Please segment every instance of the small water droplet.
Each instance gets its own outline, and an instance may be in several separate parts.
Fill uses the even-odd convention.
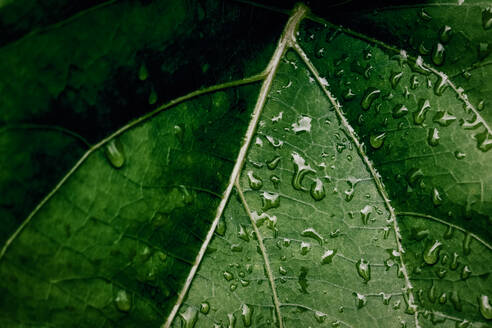
[[[434,47],[433,50],[432,55],[431,57],[433,62],[436,66],[440,66],[444,63],[445,57],[446,52],[444,47],[441,43],[437,43]]]
[[[445,304],[447,301],[447,294],[444,292],[439,296],[438,301],[441,304]]]
[[[431,20],[433,18],[422,8],[419,13],[419,16],[423,21],[427,22]]]
[[[253,308],[246,304],[242,304],[241,307],[241,316],[243,323],[245,327],[250,327],[252,323],[252,320]]]
[[[384,132],[379,134],[372,134],[370,137],[370,144],[372,148],[377,149],[381,148],[384,142],[384,140],[386,136],[386,135]]]
[[[227,314],[228,320],[228,328],[235,328],[236,320],[235,314],[233,313],[229,313]]]
[[[145,64],[142,64],[140,67],[139,71],[138,76],[141,81],[143,81],[147,79],[149,74],[147,68]]]
[[[343,95],[344,100],[348,101],[354,98],[356,95],[357,94],[353,93],[352,89],[349,88]]]
[[[328,315],[324,313],[319,311],[315,311],[314,314],[315,318],[318,323],[323,323],[325,320],[327,316]]]
[[[228,271],[224,271],[223,274],[223,275],[226,280],[227,281],[231,281],[234,277],[232,273]]]
[[[416,75],[412,75],[410,81],[410,87],[413,91],[414,90],[418,87],[419,83],[418,76]]]
[[[449,299],[456,311],[462,312],[462,305],[458,292],[455,290],[451,292],[450,295]]]
[[[254,174],[252,170],[249,170],[247,173],[249,185],[251,189],[255,190],[259,190],[262,186],[262,180],[256,176]]]
[[[312,238],[316,240],[321,245],[323,245],[324,238],[313,228],[307,228],[301,232],[301,236],[306,237]]]
[[[125,290],[119,290],[116,295],[115,299],[114,300],[116,306],[119,311],[125,312],[129,312],[131,308],[132,303],[131,299]]]
[[[384,305],[389,305],[392,295],[393,294],[386,294],[382,292],[379,294],[382,296],[382,300]]]
[[[408,109],[405,105],[401,104],[397,104],[397,105],[393,107],[392,114],[393,118],[397,119],[400,118],[404,116],[408,113]]]
[[[242,224],[239,225],[238,238],[239,238],[247,242],[250,240],[246,229]]]
[[[472,272],[470,268],[466,265],[465,265],[462,270],[460,276],[462,280],[465,280],[469,278]]]
[[[355,303],[357,308],[359,309],[363,307],[367,302],[367,299],[365,295],[355,292],[353,294],[356,298]]]
[[[287,274],[287,270],[282,266],[279,267],[279,272],[281,275],[285,275]]]
[[[265,221],[267,222],[267,227],[271,229],[274,229],[276,225],[277,221],[277,217],[273,215],[270,215],[266,213],[262,213],[260,216],[256,211],[251,212],[253,220],[258,227],[262,226]]]
[[[437,128],[430,128],[428,131],[428,136],[427,140],[429,145],[433,147],[437,146],[438,145],[440,140],[439,131]]]
[[[337,252],[337,250],[335,249],[333,250],[328,250],[322,255],[321,260],[321,264],[330,264],[332,261]]]
[[[182,320],[182,324],[181,327],[184,328],[193,328],[195,325],[197,321],[198,317],[198,311],[195,307],[188,306],[184,312],[178,313]]]
[[[490,135],[487,130],[482,131],[484,132],[475,135],[475,138],[477,142],[477,148],[482,151],[485,152],[492,148],[492,139]]]
[[[219,221],[215,232],[219,235],[222,236],[224,236],[226,231],[226,224],[224,218],[222,217]]]
[[[278,208],[280,204],[280,198],[278,193],[274,193],[266,192],[266,191],[262,193],[262,198],[261,196],[262,202],[262,211],[266,211],[272,208]]]
[[[364,281],[366,284],[371,278],[371,268],[369,262],[364,259],[360,259],[360,260],[356,262],[357,273],[359,274],[359,275]]]
[[[148,103],[151,105],[155,104],[157,102],[158,96],[154,88],[152,88],[151,93],[149,95],[148,99]]]
[[[456,328],[467,328],[471,327],[471,322],[465,319],[462,320],[464,321],[459,322],[457,321],[455,325]]]
[[[426,263],[430,265],[433,265],[438,262],[439,258],[440,248],[442,247],[442,243],[437,240],[436,239],[433,243],[429,244],[423,254],[423,258]]]
[[[459,160],[464,159],[466,156],[467,155],[463,152],[459,151],[455,151],[454,154],[455,158]]]
[[[463,253],[466,255],[470,254],[471,250],[470,246],[472,239],[472,237],[470,233],[466,233],[463,242]]]
[[[237,244],[231,244],[230,246],[230,250],[233,252],[242,252],[243,249],[241,245]]]
[[[362,109],[367,110],[369,109],[374,100],[378,98],[381,94],[381,90],[378,89],[373,87],[368,87],[370,88],[367,88],[361,101],[361,105]]]
[[[311,128],[311,123],[312,119],[310,117],[302,116],[298,119],[298,121],[297,122],[292,124],[292,129],[296,134],[304,131],[306,132],[310,132]]]
[[[314,173],[316,171],[308,164],[307,166],[305,159],[301,157],[298,153],[294,152],[292,153],[292,157],[294,164],[294,173],[292,181],[292,185],[294,189],[306,191],[306,190],[302,185],[302,181],[304,177],[307,173],[312,172]]]
[[[422,73],[420,74],[428,75],[430,72],[430,70],[424,66],[423,58],[420,56],[418,56],[415,61],[416,62],[408,62],[408,63],[410,67],[413,72]]]
[[[325,198],[326,194],[324,186],[322,182],[319,178],[315,178],[317,179],[312,183],[310,191],[310,193],[312,197],[315,201],[319,201]]]
[[[112,166],[116,168],[120,168],[124,165],[125,161],[125,157],[123,149],[123,146],[119,140],[120,139],[111,139],[108,143],[105,148],[105,154],[108,160],[111,164]]]
[[[435,207],[442,205],[442,198],[440,193],[438,189],[437,188],[433,188],[432,195],[432,201]]]
[[[456,270],[458,268],[459,264],[458,259],[459,256],[455,251],[452,256],[451,262],[449,267],[450,267],[451,270]]]
[[[200,306],[200,312],[204,314],[208,314],[210,309],[210,307],[209,303],[205,301],[206,302],[202,302]]]
[[[300,254],[302,255],[306,255],[311,249],[311,244],[307,242],[303,242],[305,241],[301,242],[300,249]]]
[[[267,166],[270,170],[274,170],[278,165],[280,161],[281,157],[279,156],[275,156],[273,159],[267,162]]]
[[[479,304],[480,312],[484,318],[488,320],[492,319],[492,307],[490,303],[489,297],[486,295],[481,295],[479,298]]]
[[[421,99],[419,102],[419,109],[418,111],[413,113],[414,123],[418,125],[420,125],[424,122],[426,115],[426,114],[429,110],[431,108],[429,100],[425,99]]]
[[[361,218],[364,225],[366,225],[368,222],[370,216],[372,212],[372,207],[370,205],[366,205],[360,212],[361,214]]]
[[[446,127],[448,126],[456,120],[456,117],[452,114],[447,111],[439,111],[434,115],[433,122],[437,123],[442,126]]]
[[[231,283],[230,288],[229,286],[230,291],[235,291],[237,288],[237,284],[235,283]]]
[[[482,23],[483,29],[487,30],[492,28],[492,7],[488,7],[488,8],[483,9],[482,14]]]
[[[403,75],[403,72],[392,72],[390,76],[390,82],[393,89],[395,89],[401,79]]]
[[[439,34],[439,38],[442,43],[447,43],[450,39],[453,33],[452,28],[448,25],[444,25],[440,30]]]
[[[282,147],[283,143],[283,141],[281,140],[275,140],[275,138],[271,136],[266,136],[266,138],[269,142],[274,148],[278,148]]]

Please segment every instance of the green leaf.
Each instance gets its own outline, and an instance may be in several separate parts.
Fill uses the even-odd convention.
[[[418,57],[404,37],[404,24],[416,11],[423,23],[414,28],[415,39],[428,35],[416,27],[432,22],[458,21],[460,6],[435,2],[431,20],[414,7],[383,8],[379,16],[357,13],[371,28],[366,36],[312,15],[304,4],[295,7],[276,44],[269,38],[257,53],[264,55],[276,46],[269,63],[241,58],[237,64],[256,69],[240,71],[239,79],[218,78],[216,84],[187,94],[107,129],[108,135],[93,145],[82,135],[55,124],[41,127],[47,141],[58,145],[46,153],[61,159],[61,150],[76,144],[89,148],[75,164],[76,152],[66,155],[67,174],[35,206],[13,233],[7,233],[0,255],[0,324],[6,327],[43,326],[112,327],[305,327],[328,326],[369,327],[489,327],[491,318],[491,268],[492,162],[490,117],[471,99],[479,94],[472,86],[491,87],[485,75],[476,75],[477,82],[456,80],[452,72],[468,65],[469,55],[461,63],[445,58]],[[38,125],[23,125],[17,141],[5,133],[3,153],[13,154]],[[487,36],[488,25],[465,22],[452,27],[475,40]],[[391,34],[398,48],[373,38],[385,16],[395,29]],[[145,82],[154,71],[144,65],[132,65],[135,79]],[[470,1],[470,19],[475,19],[488,6]],[[35,143],[15,159],[19,164],[41,147]],[[28,167],[19,179],[28,183],[37,178]],[[445,46],[459,54],[469,48],[450,42]],[[11,192],[8,199],[19,209],[18,193]],[[15,120],[8,121],[4,131],[12,131]],[[12,163],[4,181],[12,181]],[[149,98],[160,99],[156,90]],[[483,74],[487,65],[479,63]]]

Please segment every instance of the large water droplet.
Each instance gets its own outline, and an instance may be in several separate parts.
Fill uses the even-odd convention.
[[[357,272],[362,279],[367,283],[371,278],[371,270],[369,262],[364,259],[360,259],[360,260],[356,262],[356,264]]]
[[[114,300],[116,306],[119,311],[125,312],[129,312],[131,308],[132,303],[131,299],[125,290],[119,290],[116,295],[115,299]]]
[[[370,205],[366,205],[360,212],[361,214],[361,218],[364,225],[366,225],[368,222],[370,215],[372,212],[372,207]]]
[[[184,328],[193,328],[195,325],[197,321],[198,317],[198,311],[195,307],[188,306],[184,312],[178,313],[182,320],[182,324],[181,327]]]
[[[492,7],[487,7],[489,8],[485,8],[482,12],[482,25],[485,30],[491,29],[492,27]]]
[[[413,113],[414,123],[418,125],[420,125],[424,122],[426,115],[426,114],[429,110],[431,108],[429,100],[425,99],[421,99],[419,102],[419,107],[418,111]]]
[[[278,165],[280,161],[281,157],[279,156],[275,156],[273,159],[267,162],[267,166],[270,170],[274,170]]]
[[[321,260],[321,264],[330,264],[332,261],[337,252],[337,250],[335,249],[333,250],[328,250],[322,255]]]
[[[433,49],[432,56],[431,55],[432,60],[435,65],[440,66],[444,63],[445,58],[445,54],[446,52],[444,47],[441,43],[437,43],[434,47]]]
[[[311,123],[312,119],[310,117],[302,116],[298,119],[298,121],[297,122],[292,124],[292,129],[296,134],[304,131],[309,132],[310,132],[311,128]]]
[[[306,237],[312,238],[316,240],[321,245],[323,245],[324,238],[313,228],[307,228],[301,232],[301,236]]]
[[[361,105],[362,109],[367,110],[369,109],[374,100],[378,98],[381,94],[381,90],[378,89],[373,87],[368,87],[370,88],[367,88],[361,101]]]
[[[326,194],[326,192],[324,186],[322,182],[319,178],[315,178],[317,179],[312,183],[311,187],[310,192],[311,195],[314,200],[319,201],[325,198]]]
[[[243,323],[245,327],[250,327],[252,323],[252,320],[253,308],[246,304],[242,304],[241,307],[241,316]]]
[[[433,265],[438,262],[440,249],[442,247],[442,243],[437,240],[436,239],[433,243],[429,244],[423,254],[423,258],[426,263],[430,265]]]
[[[108,142],[108,143],[105,148],[105,154],[108,160],[111,164],[112,166],[116,168],[120,168],[124,165],[125,161],[125,157],[123,149],[123,145],[121,143],[118,139],[113,139]]]
[[[486,295],[481,295],[479,298],[479,304],[480,312],[484,318],[488,320],[492,319],[492,307],[490,303],[489,297]]]
[[[439,131],[437,128],[432,128],[428,130],[428,139],[427,137],[428,143],[429,145],[434,147],[438,145],[440,140]]]
[[[397,119],[400,118],[404,116],[408,113],[408,109],[405,105],[401,104],[397,104],[397,105],[393,107],[392,114],[393,118]]]
[[[263,192],[261,197],[262,201],[262,211],[266,211],[272,208],[276,208],[279,207],[280,203],[280,198],[278,193],[274,193],[266,192],[267,191]]]
[[[302,181],[304,177],[307,173],[312,172],[314,173],[316,171],[308,164],[307,166],[305,159],[301,157],[298,153],[294,152],[292,153],[292,157],[294,164],[294,173],[292,181],[292,185],[294,189],[299,190],[303,190],[303,191],[307,190],[302,186]]]
[[[456,117],[452,114],[447,111],[438,111],[434,116],[433,121],[437,123],[442,126],[446,127],[448,126],[456,120]]]
[[[260,189],[262,186],[262,180],[256,176],[254,174],[251,170],[247,172],[247,173],[249,185],[251,189],[256,190]]]

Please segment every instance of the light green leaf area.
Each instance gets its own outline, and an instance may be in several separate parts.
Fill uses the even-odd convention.
[[[346,128],[340,122],[331,103],[299,57],[292,51],[287,53],[279,67],[255,136],[256,142],[250,149],[240,179],[240,184],[249,210],[235,197],[231,198],[223,216],[222,231],[218,230],[210,247],[216,251],[206,256],[191,287],[187,303],[180,315],[186,328],[196,312],[197,318],[196,327],[210,327],[214,324],[233,327],[232,321],[238,321],[236,326],[273,327],[275,319],[272,293],[263,256],[267,258],[278,296],[281,318],[285,327],[333,326],[366,327],[393,327],[401,321],[412,325],[413,317],[405,313],[406,303],[402,292],[405,288],[405,280],[398,277],[399,258],[393,225],[390,215],[371,175],[355,148]],[[265,250],[264,255],[256,243],[253,224],[258,227]]]
[[[490,223],[492,210],[492,160],[490,124],[468,100],[466,94],[449,78],[429,66],[388,47],[376,47],[371,39],[361,40],[361,36],[308,23],[301,43],[341,104],[346,117],[364,144],[366,151],[382,178],[401,227],[404,256],[421,312],[422,317],[428,316],[434,323],[448,318],[449,325],[461,320],[474,321],[474,326],[487,325],[484,320],[491,319],[480,310],[484,296],[490,295],[492,285],[489,277],[491,269]],[[481,83],[490,84],[485,77]]]
[[[159,325],[175,302],[175,296],[187,274],[212,220],[231,171],[239,144],[244,133],[244,122],[248,120],[257,92],[256,86],[243,86],[205,95],[183,103],[111,137],[89,151],[45,202],[41,204],[2,248],[0,271],[0,327],[62,327],[74,324],[78,327],[154,327]]]

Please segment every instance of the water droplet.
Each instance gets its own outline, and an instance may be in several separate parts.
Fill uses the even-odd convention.
[[[392,295],[390,294],[386,294],[382,292],[379,294],[382,296],[382,300],[384,305],[389,305]]]
[[[455,327],[458,328],[469,328],[471,324],[471,322],[465,319],[462,320],[464,321],[458,322],[457,321]]]
[[[303,131],[310,132],[311,128],[311,123],[312,119],[310,117],[302,116],[298,119],[298,122],[292,124],[292,129],[296,134]]]
[[[252,170],[249,170],[247,173],[249,185],[251,189],[255,190],[259,190],[262,186],[262,180],[256,176],[254,174]]]
[[[403,75],[403,72],[392,72],[390,76],[390,82],[393,89],[395,89],[401,79]]]
[[[241,307],[241,316],[243,323],[245,327],[250,327],[252,323],[252,320],[253,308],[246,304],[242,304]]]
[[[233,291],[237,289],[237,284],[235,283],[231,283],[230,288],[229,287],[230,291]]]
[[[415,90],[418,86],[419,85],[418,76],[416,75],[412,75],[410,81],[410,88],[413,90]]]
[[[262,226],[265,221],[267,222],[267,227],[271,228],[269,229],[274,229],[276,225],[277,221],[277,217],[273,215],[270,215],[266,213],[262,213],[260,216],[256,211],[251,212],[253,220],[257,226],[258,227]]]
[[[152,88],[150,95],[149,93],[148,102],[151,106],[152,105],[156,103],[158,98],[157,94],[154,88]]]
[[[455,251],[452,256],[452,259],[450,265],[450,269],[452,270],[456,270],[458,268],[459,264],[458,259],[459,256]]]
[[[321,260],[321,264],[330,264],[332,261],[337,252],[337,250],[335,249],[333,250],[328,250],[322,255]]]
[[[230,246],[230,250],[233,252],[242,252],[243,249],[241,245],[237,244],[231,244]]]
[[[324,313],[319,311],[315,311],[314,314],[315,318],[318,323],[323,323],[325,320],[327,316],[328,315]]]
[[[301,236],[306,237],[312,238],[316,240],[321,245],[323,245],[323,241],[324,241],[323,237],[313,228],[307,228],[301,232]]]
[[[437,188],[433,188],[432,195],[432,201],[434,205],[436,207],[442,204],[442,198],[438,189]]]
[[[421,99],[419,102],[419,109],[418,111],[413,113],[414,123],[418,125],[420,125],[424,122],[426,115],[426,114],[431,107],[430,104],[429,100],[425,99]]]
[[[149,74],[147,68],[145,64],[142,64],[140,67],[139,71],[138,76],[141,81],[143,81],[147,79]]]
[[[357,94],[353,93],[352,89],[349,88],[343,95],[344,100],[348,101],[354,98],[356,95]]]
[[[227,314],[228,320],[228,328],[234,328],[236,323],[236,318],[234,313],[229,313]]]
[[[368,87],[370,88],[367,88],[361,101],[361,105],[362,109],[367,110],[369,109],[374,100],[378,98],[381,94],[381,90],[378,89],[373,87]]]
[[[119,311],[125,312],[129,312],[131,308],[132,303],[131,299],[125,290],[119,290],[116,295],[115,299],[114,300],[116,306]]]
[[[430,128],[428,131],[428,136],[427,141],[428,139],[428,144],[433,147],[437,146],[439,143],[440,138],[438,129],[436,128]]]
[[[209,303],[205,301],[206,302],[202,302],[200,308],[200,312],[204,314],[208,314],[209,313],[210,307]]]
[[[367,299],[365,295],[355,292],[353,294],[356,298],[355,303],[357,308],[359,309],[363,307],[367,302]]]
[[[272,208],[276,208],[279,207],[280,203],[280,198],[278,193],[270,193],[266,191],[262,193],[262,211],[266,211]]]
[[[475,138],[477,142],[477,145],[478,149],[484,152],[486,152],[490,149],[492,148],[492,139],[490,135],[487,130],[482,131],[484,132],[475,135]]]
[[[367,283],[371,278],[371,270],[369,262],[364,259],[360,259],[356,264],[357,272],[362,279]]]
[[[393,108],[392,113],[393,118],[397,119],[402,117],[406,115],[408,112],[408,110],[406,106],[402,104],[398,104]]]
[[[227,281],[231,281],[234,277],[232,273],[228,271],[224,271],[223,274],[223,275],[226,280]]]
[[[279,267],[279,272],[281,275],[285,275],[287,274],[287,270],[282,266]]]
[[[453,33],[451,26],[445,25],[440,29],[439,36],[439,38],[442,43],[447,43],[450,39]]]
[[[306,190],[302,185],[302,181],[304,177],[307,173],[312,172],[314,173],[316,171],[308,164],[307,166],[305,159],[301,157],[298,153],[294,152],[292,153],[292,157],[294,164],[294,173],[292,181],[292,185],[294,189],[306,191]]]
[[[429,244],[423,254],[423,258],[426,263],[430,265],[433,265],[438,262],[439,258],[440,248],[442,247],[442,243],[437,240],[436,240],[431,244]]]
[[[489,55],[492,49],[490,48],[490,44],[486,42],[480,42],[478,45],[478,58],[479,60],[483,60],[485,58]]]
[[[492,319],[492,307],[490,303],[489,297],[486,295],[481,295],[479,298],[479,304],[480,312],[484,318],[488,320]]]
[[[481,99],[477,105],[477,110],[479,111],[483,111],[483,110],[485,106],[485,101],[483,98],[482,101]]]
[[[437,276],[437,277],[441,279],[445,277],[447,273],[447,270],[442,268],[440,269],[439,269],[435,272]]]
[[[416,62],[409,62],[409,65],[412,71],[426,75],[430,73],[430,70],[424,66],[423,58],[420,56],[418,56],[415,61]]]
[[[422,8],[419,13],[419,16],[422,20],[427,22],[431,20],[433,18]]]
[[[482,14],[482,25],[485,30],[491,29],[492,27],[492,7],[488,7],[488,8],[483,9]]]
[[[437,43],[434,47],[433,50],[431,58],[432,58],[433,63],[437,66],[441,66],[444,62],[445,58],[445,54],[446,52],[444,47],[441,43]]]
[[[278,165],[280,161],[281,157],[279,156],[275,156],[273,159],[267,162],[267,166],[270,170],[274,170]]]
[[[463,152],[459,151],[455,151],[454,154],[455,158],[459,160],[464,159],[466,156],[467,155]]]
[[[182,320],[182,324],[181,327],[184,328],[193,328],[195,325],[197,321],[198,317],[198,311],[195,307],[188,306],[184,312],[178,313]]]
[[[441,304],[445,304],[447,301],[447,294],[444,292],[439,296],[438,301]]]
[[[448,126],[456,120],[456,117],[452,114],[447,111],[439,111],[434,115],[433,122],[437,123],[442,126],[446,127]]]
[[[457,291],[452,291],[450,295],[450,301],[455,309],[456,310],[461,312],[462,310],[462,304],[459,295]]]
[[[266,136],[266,138],[269,142],[274,148],[278,148],[282,147],[283,143],[283,141],[279,140],[274,140],[276,139],[271,136]]]
[[[226,231],[226,224],[224,218],[222,217],[219,221],[215,232],[219,235],[222,236],[224,236]]]
[[[119,140],[120,139],[111,139],[108,143],[105,148],[105,154],[108,160],[111,164],[112,166],[116,168],[120,168],[124,165],[125,161],[125,157],[123,149],[123,146]]]
[[[366,205],[360,212],[361,214],[361,218],[364,225],[366,225],[368,222],[370,215],[372,212],[372,207],[370,205]]]
[[[315,201],[318,201],[323,200],[326,194],[324,186],[322,182],[319,178],[315,178],[317,179],[312,183],[310,191],[310,193],[312,197]]]
[[[469,278],[472,272],[470,268],[466,265],[465,265],[462,270],[460,276],[462,280],[465,280]]]
[[[300,249],[300,254],[302,255],[306,255],[311,249],[311,244],[307,242],[303,242],[305,241],[301,242]]]
[[[370,144],[372,148],[377,149],[381,148],[384,142],[384,140],[386,136],[386,135],[383,131],[383,133],[372,135],[370,137]]]
[[[249,242],[249,237],[245,227],[241,224],[239,225],[238,238],[239,238],[247,242]]]
[[[434,88],[434,92],[437,96],[441,96],[444,92],[448,86],[448,76],[443,73],[439,73],[438,78],[435,84]]]
[[[472,239],[472,237],[470,233],[466,233],[463,242],[463,251],[465,255],[466,255],[470,254],[471,250],[470,246]]]
[[[434,282],[432,282],[432,285],[428,292],[428,297],[431,303],[435,303],[436,299],[437,301],[437,297],[436,292],[437,294],[436,288]]]

